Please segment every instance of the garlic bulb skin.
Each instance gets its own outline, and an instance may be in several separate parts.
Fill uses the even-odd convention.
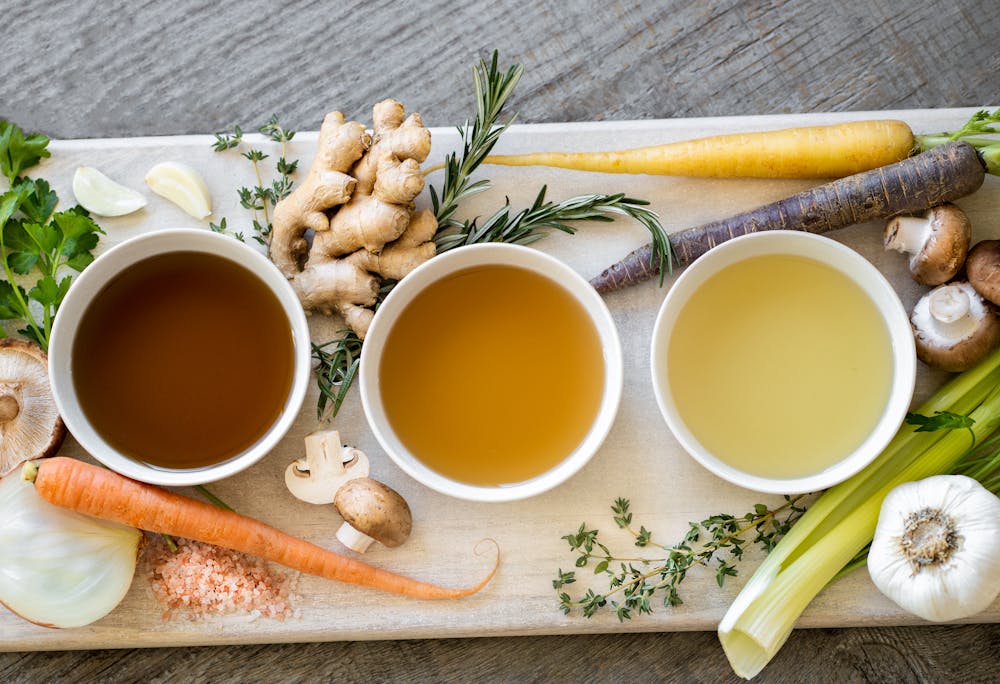
[[[24,480],[19,469],[14,469],[0,481],[0,602],[20,616],[42,626],[66,628],[84,626],[110,613],[126,595],[133,578],[143,533],[133,528],[94,518],[50,504],[38,495],[33,484]]]
[[[901,485],[892,490],[884,500],[868,557],[868,566],[871,579],[880,591],[902,608],[926,620],[940,622],[969,617],[988,607],[1000,592],[1000,499],[972,478],[956,475],[941,475]]]

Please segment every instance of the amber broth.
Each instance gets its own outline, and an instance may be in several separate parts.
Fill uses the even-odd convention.
[[[833,267],[812,259],[788,255],[770,255],[751,258],[727,267],[704,282],[684,305],[672,329],[667,350],[667,374],[674,401],[685,424],[699,442],[722,461],[753,475],[776,478],[794,478],[818,473],[846,457],[871,433],[881,416],[891,389],[893,363],[888,329],[876,306],[852,280]]]
[[[524,269],[505,266],[483,266],[462,270],[427,287],[401,312],[387,336],[379,367],[379,389],[389,422],[401,442],[428,467],[449,478],[473,485],[501,485],[522,482],[545,472],[570,455],[587,434],[597,414],[604,385],[604,357],[598,333],[581,304],[568,292],[550,279]]]
[[[221,462],[245,450],[258,440],[279,417],[292,385],[294,350],[290,324],[278,299],[255,274],[226,258],[199,252],[175,252],[144,259],[126,269],[98,294],[83,315],[73,342],[72,371],[80,405],[95,430],[109,443],[131,458],[164,468],[198,468]]]

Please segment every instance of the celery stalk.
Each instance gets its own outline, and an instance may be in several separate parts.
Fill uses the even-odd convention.
[[[918,433],[908,426],[901,429],[892,442],[873,463],[853,477],[823,494],[766,558],[731,605],[717,632],[736,675],[749,679],[758,673],[778,651],[809,602],[871,541],[884,495],[898,484],[949,471],[969,448],[970,437],[967,431]],[[945,410],[971,415],[977,441],[1000,427],[1000,352],[996,352],[975,368],[953,379],[917,410],[924,414]]]

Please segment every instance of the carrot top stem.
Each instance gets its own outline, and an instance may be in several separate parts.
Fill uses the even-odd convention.
[[[978,136],[1000,135],[1000,108],[993,112],[984,109],[978,111],[960,128],[954,131],[918,135],[914,136],[919,151],[924,151],[946,143],[960,140],[976,148],[986,163],[987,172],[994,175],[1000,175],[1000,138],[979,137]]]

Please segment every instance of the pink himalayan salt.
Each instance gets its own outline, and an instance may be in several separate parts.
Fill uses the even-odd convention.
[[[191,620],[217,615],[238,613],[281,620],[298,615],[291,602],[297,598],[292,591],[291,580],[287,574],[272,570],[264,560],[231,550],[191,540],[177,539],[178,551],[172,552],[161,537],[155,536],[144,554],[144,563],[150,574],[150,585],[154,595],[166,607],[162,618],[169,619],[176,610],[183,609]]]

